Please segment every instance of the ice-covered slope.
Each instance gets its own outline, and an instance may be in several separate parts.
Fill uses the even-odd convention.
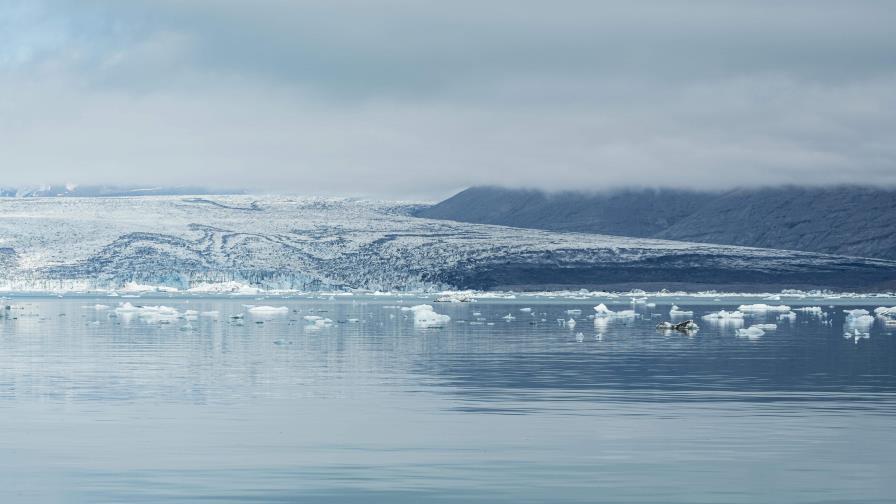
[[[896,263],[803,253],[587,234],[565,233],[423,219],[411,216],[413,207],[400,204],[340,199],[233,196],[188,197],[0,199],[0,286],[18,289],[49,289],[79,287],[116,287],[130,281],[187,288],[198,283],[235,280],[269,288],[313,289],[354,288],[389,290],[435,287],[476,288],[603,288],[634,287],[766,289],[770,287],[824,287],[840,289],[884,289],[896,285]]]

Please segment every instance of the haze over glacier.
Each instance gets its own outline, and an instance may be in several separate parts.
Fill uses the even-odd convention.
[[[236,281],[263,288],[302,290],[361,289],[370,290],[626,288],[740,289],[813,288],[880,290],[896,286],[896,262],[810,253],[579,233],[567,233],[415,218],[419,205],[365,200],[233,195],[229,196],[162,196],[110,198],[0,198],[0,287],[16,290],[44,290],[111,289],[133,282],[186,289],[200,285]]]

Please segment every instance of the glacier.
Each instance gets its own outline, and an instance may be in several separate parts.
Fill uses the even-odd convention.
[[[150,285],[197,292],[229,291],[228,285],[250,292],[255,288],[307,291],[432,291],[446,289],[499,290],[616,289],[639,288],[700,290],[726,288],[752,292],[783,288],[821,288],[868,291],[891,290],[896,283],[896,262],[781,250],[530,229],[426,219],[414,216],[421,205],[360,199],[238,195],[0,199],[0,288],[9,291],[40,291],[138,288]]]

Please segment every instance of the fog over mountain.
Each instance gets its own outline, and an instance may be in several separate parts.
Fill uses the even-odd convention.
[[[786,187],[709,192],[678,190],[626,190],[597,193],[573,192],[550,193],[536,190],[478,187],[468,189],[418,213],[422,217],[540,229],[585,232],[636,237],[649,237],[698,242],[808,251],[854,256],[896,259],[896,190],[866,187],[842,186],[825,188]]]

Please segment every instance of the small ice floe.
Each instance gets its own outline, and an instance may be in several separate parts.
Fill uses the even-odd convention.
[[[699,330],[699,326],[692,320],[687,320],[679,323],[667,322],[660,323],[656,327],[657,330],[670,331],[678,331],[687,334],[693,334]]]
[[[205,317],[213,318],[217,318],[220,316],[220,312],[216,310],[213,310],[209,311],[204,311],[200,313],[200,316]]]
[[[616,312],[610,310],[605,304],[601,303],[593,308],[596,313],[596,316],[610,316]]]
[[[878,307],[873,310],[873,314],[881,316],[896,316],[896,306],[892,307]]]
[[[110,308],[110,306],[109,305],[101,304],[96,304],[95,303],[94,308],[96,311],[100,311],[109,310]]]
[[[750,327],[752,327],[760,329],[764,331],[774,331],[778,328],[776,324],[766,323],[764,324],[755,324]]]
[[[306,330],[319,330],[327,328],[332,327],[333,323],[331,319],[323,317],[315,316],[305,316],[304,318],[308,323],[305,327]]]
[[[185,324],[180,327],[180,331],[185,332],[191,332],[195,330],[193,325],[189,323],[188,323],[186,324]]]
[[[845,325],[848,328],[854,328],[861,329],[866,331],[870,329],[874,322],[874,317],[870,315],[868,311],[863,309],[855,309],[851,310],[843,310],[846,314]]]
[[[580,343],[584,341],[584,334],[581,332],[577,332],[575,336],[577,342],[581,342]]]
[[[737,311],[746,312],[757,312],[761,313],[764,312],[787,312],[792,311],[790,307],[786,305],[779,305],[757,304],[751,304],[749,305],[740,305]]]
[[[414,326],[422,328],[431,328],[442,327],[451,320],[450,316],[436,313],[431,305],[417,305],[410,308],[414,315]]]
[[[796,313],[795,313],[792,311],[780,314],[776,317],[779,322],[793,322],[797,319]]]
[[[530,313],[532,312],[532,308],[528,307],[524,307],[526,308],[520,308],[519,312]]]
[[[822,316],[824,313],[821,307],[817,306],[811,306],[805,307],[796,308],[793,310],[805,313],[816,316]]]
[[[669,313],[670,317],[674,317],[693,316],[693,311],[685,310],[681,310],[677,305],[673,305]]]
[[[654,308],[656,307],[656,303],[650,302],[645,304],[645,307],[650,308]]]
[[[754,325],[746,329],[742,328],[736,330],[737,337],[745,337],[752,340],[762,337],[766,332],[758,326]]]
[[[781,300],[781,296],[779,295],[772,295],[765,297],[764,300],[769,301],[779,301]]]
[[[123,302],[114,310],[116,314],[126,316],[135,315],[145,322],[148,323],[168,324],[182,315],[176,308],[165,306],[150,306],[134,305],[129,302]]]
[[[869,339],[871,335],[867,332],[858,331],[859,329],[854,328],[850,331],[846,331],[843,335],[845,339],[853,339],[856,345],[862,339]]]
[[[631,304],[645,304],[648,298],[644,297],[634,297],[632,298],[631,299]]]
[[[742,320],[744,318],[744,314],[742,312],[738,311],[729,312],[725,310],[720,310],[720,311],[707,314],[703,316],[703,320],[719,320],[738,319]]]
[[[620,310],[610,315],[614,318],[625,319],[633,319],[637,317],[637,313],[633,310]]]
[[[578,309],[568,309],[570,310],[566,310],[566,314],[571,315],[580,315],[582,312],[582,310]]]
[[[508,314],[501,318],[509,322],[516,319],[512,314],[508,313]]]
[[[257,315],[280,315],[289,313],[289,308],[285,306],[276,307],[272,306],[251,306],[247,305],[248,310],[250,314]]]
[[[566,326],[570,329],[574,329],[576,325],[576,321],[572,318],[571,318],[567,321],[566,322]]]

